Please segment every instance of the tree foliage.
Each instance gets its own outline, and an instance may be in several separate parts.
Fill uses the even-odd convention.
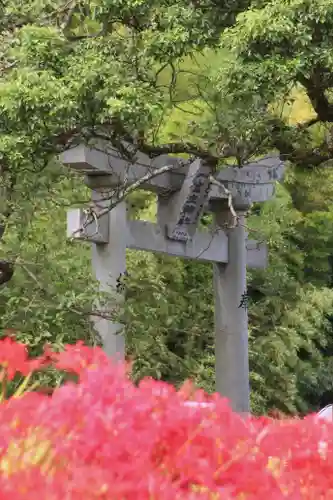
[[[88,321],[96,285],[91,275],[89,246],[70,243],[65,238],[65,209],[72,204],[82,204],[90,198],[80,179],[67,171],[56,161],[56,155],[74,143],[103,138],[120,147],[123,138],[152,156],[164,153],[200,156],[209,160],[214,171],[227,162],[242,164],[249,159],[275,149],[288,163],[287,175],[275,198],[263,206],[253,206],[247,226],[255,239],[269,242],[270,264],[266,271],[249,272],[250,318],[251,333],[250,344],[253,410],[263,412],[274,406],[289,412],[307,411],[327,401],[332,391],[331,355],[333,219],[330,203],[333,181],[329,168],[333,152],[331,135],[332,109],[332,1],[328,0],[214,1],[90,1],[6,0],[0,6],[0,105],[1,245],[0,280],[4,280],[4,270],[15,271],[7,287],[1,286],[0,312],[2,330],[14,329],[18,335],[37,350],[48,340],[59,346],[80,338],[97,343]],[[148,374],[177,384],[189,376],[206,389],[214,390],[214,355],[212,273],[210,266],[130,251],[128,257],[129,277],[126,281],[127,304],[125,314],[129,355],[135,359],[134,374],[137,379]],[[135,192],[131,199],[131,216],[152,216],[154,204],[152,197]]]
[[[332,4],[330,0],[312,1],[289,1],[277,0],[268,2],[255,2],[253,7],[239,16],[235,26],[225,35],[223,43],[233,51],[236,58],[229,76],[229,90],[252,95],[254,91],[263,99],[264,105],[274,111],[270,120],[272,128],[270,142],[272,146],[276,147],[285,158],[303,167],[309,168],[330,162],[332,153],[331,133],[332,113],[331,93],[332,83]],[[288,125],[288,109],[295,99],[295,91],[303,93],[308,103],[308,117],[297,124]]]

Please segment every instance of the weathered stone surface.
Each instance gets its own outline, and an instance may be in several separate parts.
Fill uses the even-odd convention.
[[[281,180],[283,176],[284,168],[284,162],[281,161],[278,156],[271,155],[263,158],[255,162],[249,163],[240,168],[238,167],[226,167],[220,171],[217,177],[217,180],[224,181],[257,184],[266,184]]]
[[[254,240],[247,240],[246,244],[247,256],[247,267],[252,268],[257,268],[262,269],[268,267],[268,246],[264,243],[259,243]]]
[[[128,231],[127,248],[150,251],[188,259],[195,259],[203,261],[217,261],[223,263],[228,262],[228,243],[227,238],[224,232],[220,231],[213,233],[198,232],[194,235],[193,239],[187,242],[177,241],[167,238],[158,224],[142,221],[128,221]]]
[[[107,187],[120,187],[129,186],[144,176],[150,173],[154,173],[162,167],[170,165],[173,170],[180,169],[180,173],[169,171],[152,178],[146,182],[142,184],[141,188],[154,192],[167,192],[171,190],[176,190],[180,188],[184,179],[185,171],[180,159],[171,157],[164,155],[154,159],[151,159],[146,155],[139,153],[131,160],[122,157],[117,150],[109,146],[108,148],[95,146],[94,148],[83,145],[79,145],[64,152],[60,157],[63,164],[77,171],[87,175],[87,183],[92,188]],[[100,180],[102,185],[98,184]]]
[[[177,241],[167,238],[159,225],[145,221],[131,220],[127,221],[126,238],[126,247],[132,249],[156,252],[187,259],[196,259],[200,261],[224,263],[228,263],[228,236],[221,230],[210,233],[208,232],[197,232],[192,239],[187,242]],[[82,209],[73,209],[68,211],[67,220],[67,236],[74,239],[92,242],[99,245],[109,243],[109,222],[108,224],[109,213],[100,218],[99,230],[97,234],[95,221],[87,225],[84,233],[80,232],[80,228],[85,219]],[[267,265],[268,257],[267,246],[264,244],[259,244],[255,241],[248,240],[246,243],[247,255],[247,266],[253,268],[265,268]]]
[[[253,184],[237,182],[227,182],[226,185],[227,189],[231,192],[235,208],[237,207],[249,205],[256,202],[263,202],[268,200],[274,195],[275,189],[275,183],[259,184]]]
[[[70,238],[83,240],[99,244],[104,243],[108,243],[109,239],[109,214],[104,215],[98,219],[88,218],[93,221],[86,224],[87,220],[87,215],[85,214],[83,209],[77,208],[71,209],[67,212],[67,237]]]
[[[94,274],[100,285],[100,290],[110,293],[110,299],[107,304],[103,304],[102,311],[105,309],[110,317],[110,313],[119,313],[125,299],[123,293],[119,291],[117,286],[120,278],[126,273],[126,237],[127,217],[126,202],[123,201],[114,208],[105,218],[108,223],[108,233],[110,237],[108,244],[92,244],[92,265]],[[92,316],[94,327],[102,339],[104,351],[111,357],[117,359],[124,359],[125,355],[125,347],[124,326],[107,317],[99,316]],[[107,202],[99,201],[104,196],[100,193],[92,192],[92,199],[100,205],[107,204]]]
[[[233,410],[242,413],[249,413],[249,371],[248,348],[248,322],[247,307],[243,302],[246,295],[246,266],[247,262],[245,217],[241,214],[239,226],[228,231],[229,260],[228,265],[214,264],[215,327],[215,354],[216,390],[230,401]],[[216,214],[217,227],[221,227],[225,222],[227,213]]]
[[[166,227],[167,236],[171,239],[178,241],[187,241],[193,237],[196,231],[198,222],[203,211],[204,206],[208,199],[210,187],[209,177],[212,170],[201,160],[197,158],[190,166],[186,177],[180,190],[171,196],[168,201],[165,214],[167,214]]]
[[[64,152],[60,158],[64,164],[86,175],[86,183],[90,188],[95,189],[102,187],[119,187],[129,186],[147,174],[154,173],[169,164],[172,169],[142,183],[141,188],[160,194],[175,192],[184,189],[185,179],[189,179],[188,174],[188,167],[181,166],[179,158],[162,155],[153,159],[142,153],[136,152],[131,159],[126,159],[113,147],[103,142],[97,142],[90,146],[80,145],[72,148]],[[271,155],[255,162],[247,164],[241,168],[235,167],[226,167],[217,175],[217,180],[223,183],[235,198],[235,205],[245,206],[254,202],[262,202],[271,198],[274,194],[274,183],[283,177],[284,164],[277,156]],[[219,200],[227,197],[222,187],[212,185],[209,190],[209,200]],[[175,233],[169,232],[185,239],[186,231],[175,229]]]
[[[256,202],[263,202],[272,198],[275,192],[275,183],[283,178],[284,164],[277,156],[270,156],[253,163],[248,164],[241,168],[235,167],[227,167],[218,173],[217,180],[222,183],[231,194],[233,199],[233,204],[235,208],[245,208]],[[211,188],[210,199],[216,199],[224,194],[223,188],[215,185]]]

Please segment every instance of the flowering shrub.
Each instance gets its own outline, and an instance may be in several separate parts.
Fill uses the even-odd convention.
[[[112,364],[99,348],[91,349],[80,344],[69,346],[61,354],[47,350],[41,358],[30,360],[24,346],[9,339],[0,342],[0,357],[2,388],[2,401],[0,405],[0,500],[38,499],[42,500],[181,500],[186,499],[201,500],[236,499],[244,500],[311,499],[316,500],[333,498],[333,425],[316,420],[314,415],[301,420],[274,420],[267,417],[243,419],[231,411],[226,401],[216,395],[210,396],[194,390],[188,382],[179,391],[167,384],[147,379],[135,387],[127,376],[127,368],[119,364]],[[43,369],[50,364],[59,369],[77,374],[77,383],[71,381],[56,389],[51,396],[36,392],[31,385],[31,372]],[[12,379],[17,372],[25,376],[14,396],[6,398],[6,380]],[[184,404],[188,399],[211,403],[203,408]]]

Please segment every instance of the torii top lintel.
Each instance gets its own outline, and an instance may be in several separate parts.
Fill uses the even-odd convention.
[[[189,165],[184,165],[184,161],[179,158],[163,155],[152,159],[144,153],[136,152],[131,160],[127,159],[113,146],[104,142],[98,141],[90,145],[80,144],[65,151],[60,157],[61,162],[67,166],[86,175],[86,184],[93,189],[104,187],[114,187],[124,185],[130,185],[142,178],[147,177],[139,188],[162,194],[179,191],[183,186],[190,169]],[[214,177],[231,192],[234,201],[245,200],[249,205],[253,202],[264,202],[273,196],[275,182],[281,179],[283,175],[284,165],[277,155],[270,155],[255,162],[249,163],[240,168],[231,166],[227,166]],[[210,200],[224,200],[227,196],[224,189],[215,184],[210,186],[208,196]],[[165,171],[158,175],[160,169]],[[154,174],[149,179],[149,173]],[[170,166],[170,170],[163,168]]]

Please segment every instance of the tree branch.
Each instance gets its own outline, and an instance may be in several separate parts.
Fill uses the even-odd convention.
[[[64,306],[64,309],[70,312],[80,316],[89,316],[100,317],[104,319],[110,320],[114,319],[113,315],[102,312],[97,310],[87,311],[80,310],[72,306]],[[18,263],[28,275],[35,283],[38,287],[40,291],[44,292],[46,299],[53,300],[52,294],[42,285],[34,273],[26,266],[20,261]]]
[[[299,130],[304,130],[320,122],[321,121],[318,115],[317,116],[313,118],[303,122],[298,123],[296,126]]]
[[[310,78],[306,78],[303,74],[298,74],[297,79],[302,85],[304,87],[313,107],[318,116],[319,120],[323,122],[333,122],[333,104],[331,104],[325,94],[325,92],[327,89],[327,84],[325,84],[325,73],[323,68],[316,68]]]
[[[141,145],[140,149],[142,152],[147,154],[151,157],[155,157],[164,154],[187,154],[198,157],[211,162],[216,165],[219,159],[219,158],[210,153],[206,150],[187,142],[176,142],[174,143],[163,144],[158,146],[153,146],[145,144]]]
[[[115,145],[120,148],[122,140],[129,143],[143,153],[147,154],[151,159],[164,154],[185,154],[197,157],[207,161],[214,167],[216,167],[221,157],[215,156],[207,150],[188,142],[178,142],[155,145],[148,144],[134,139],[124,128],[121,123],[111,123],[112,130],[112,134],[107,134],[103,133],[103,130],[94,130],[89,132],[93,137],[102,139],[110,142],[119,141]]]
[[[107,214],[116,206],[123,201],[132,193],[140,188],[143,184],[152,179],[163,174],[180,168],[185,165],[190,163],[190,160],[180,160],[178,164],[170,164],[155,170],[149,172],[130,185],[126,189],[126,186],[118,195],[114,201],[110,200],[110,205],[103,209],[98,212],[92,211],[88,217],[83,228],[81,227],[77,230],[73,232],[72,237],[73,238],[78,234],[80,234],[87,225],[92,222],[96,222],[102,217]],[[104,201],[110,198],[109,197],[102,200]]]
[[[318,147],[306,149],[303,147],[298,148],[294,146],[296,142],[292,137],[288,138],[286,132],[292,132],[291,128],[281,122],[276,122],[273,127],[272,132],[272,146],[276,148],[280,153],[281,159],[290,161],[301,167],[308,168],[317,167],[326,162],[333,159],[333,150],[328,149],[326,141]]]

